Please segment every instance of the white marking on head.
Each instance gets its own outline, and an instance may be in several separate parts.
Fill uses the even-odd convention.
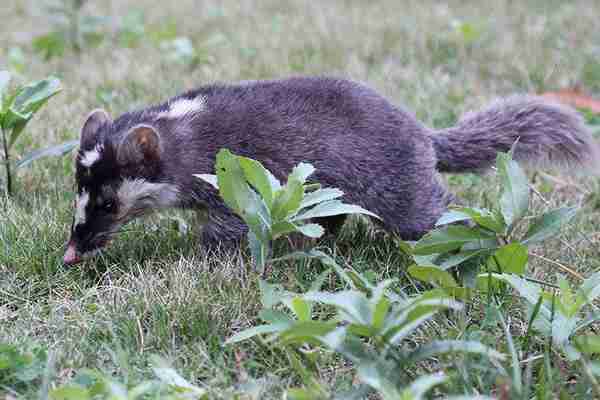
[[[125,179],[116,193],[119,200],[119,218],[125,218],[142,214],[153,209],[172,207],[176,205],[178,201],[178,189],[173,185],[165,183],[152,183],[142,179],[132,179],[134,180]]]
[[[186,98],[181,98],[174,101],[173,103],[169,104],[169,110],[161,112],[157,115],[157,119],[164,118],[168,118],[172,119],[183,118],[205,110],[206,108],[206,98],[200,95],[192,99]]]
[[[76,204],[75,225],[80,225],[85,224],[86,219],[86,215],[85,210],[89,201],[89,194],[87,191],[83,191],[81,195],[78,198]]]
[[[88,151],[84,153],[80,161],[81,165],[85,167],[89,168],[100,159],[103,148],[101,145],[97,145],[93,150]]]

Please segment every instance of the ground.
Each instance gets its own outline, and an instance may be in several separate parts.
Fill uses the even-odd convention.
[[[46,60],[31,47],[33,39],[56,28],[39,1],[4,0],[0,6],[0,69],[18,70],[17,82],[57,75],[64,89],[34,119],[16,148],[18,154],[76,137],[88,111],[104,106],[112,115],[163,100],[182,91],[208,82],[270,78],[301,74],[334,74],[365,82],[396,103],[414,112],[426,125],[441,128],[453,124],[463,112],[483,106],[492,99],[514,93],[535,93],[577,86],[600,96],[600,2],[544,0],[479,2],[414,0],[347,1],[210,1],[90,0],[82,10],[83,15],[107,17],[100,29],[105,38],[97,45],[85,44],[79,55],[68,48],[64,55]],[[250,376],[279,376],[272,393],[291,384],[295,379],[284,356],[259,343],[248,342],[236,351],[221,345],[232,333],[254,324],[261,304],[256,275],[248,270],[247,257],[213,257],[195,244],[195,218],[185,214],[164,214],[129,226],[102,257],[68,269],[61,262],[73,210],[74,165],[72,155],[39,161],[18,173],[15,197],[0,199],[0,341],[25,347],[39,344],[51,349],[57,382],[66,381],[80,368],[98,368],[117,375],[146,376],[149,354],[165,355],[189,380],[225,388]],[[559,270],[550,258],[586,277],[600,267],[600,193],[598,181],[586,176],[570,177],[550,171],[528,172],[541,196],[536,196],[531,207],[537,212],[564,204],[582,207],[574,223],[559,237],[532,249],[529,275],[550,281]],[[423,288],[406,274],[407,261],[391,239],[375,239],[371,227],[358,223],[347,226],[339,239],[321,242],[348,264],[377,278],[399,278],[399,287],[413,293]],[[460,175],[444,177],[454,192],[468,204],[482,205],[495,180],[490,176]],[[317,263],[291,263],[273,271],[271,279],[292,290],[303,291],[322,269]],[[175,36],[189,37],[197,53],[191,64],[170,59],[162,44]],[[320,378],[332,387],[345,387],[352,379],[343,363],[335,362]],[[439,320],[432,329],[442,336],[455,325],[453,321]],[[10,48],[21,48],[26,62],[11,66]],[[525,322],[514,314],[511,327],[518,331]],[[184,216],[189,230],[183,230],[178,218]]]

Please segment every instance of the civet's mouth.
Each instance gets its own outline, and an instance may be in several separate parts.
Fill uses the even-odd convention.
[[[74,243],[73,242],[69,242],[68,246],[63,258],[63,263],[70,266],[75,265],[84,260],[78,252]]]

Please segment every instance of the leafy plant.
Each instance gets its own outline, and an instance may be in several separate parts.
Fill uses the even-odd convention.
[[[408,269],[412,276],[421,280],[451,289],[456,293],[464,291],[447,270],[453,267],[458,267],[467,287],[474,288],[476,284],[476,276],[482,266],[486,272],[497,273],[511,273],[521,275],[525,274],[528,258],[528,247],[533,244],[537,244],[558,234],[561,228],[575,216],[577,207],[563,207],[529,218],[530,189],[526,175],[509,154],[499,154],[496,163],[500,185],[500,196],[490,200],[491,208],[455,207],[443,215],[437,223],[437,228],[426,235],[407,251],[413,254],[416,264]],[[485,283],[483,278],[478,281]]]
[[[87,46],[95,45],[101,42],[103,37],[100,27],[105,23],[105,19],[99,16],[83,15],[82,10],[87,0],[46,0],[45,7],[47,14],[54,23],[54,30],[46,34],[36,37],[33,42],[33,46],[35,50],[41,53],[46,60],[64,55],[65,50],[69,48],[78,53]]]
[[[214,186],[228,207],[241,217],[248,227],[248,238],[250,249],[256,266],[261,273],[272,255],[272,241],[282,236],[297,232],[311,238],[321,237],[324,233],[324,229],[312,220],[319,218],[343,214],[363,214],[376,217],[376,215],[356,205],[345,204],[339,198],[343,196],[343,192],[333,188],[322,188],[317,184],[311,184],[306,181],[314,171],[314,167],[306,163],[300,163],[293,169],[284,185],[258,161],[235,155],[223,148],[217,154],[215,167],[217,175],[200,174],[195,176]]]
[[[60,82],[57,78],[52,77],[17,88],[9,95],[8,90],[11,77],[7,71],[0,71],[0,137],[2,141],[3,153],[3,162],[6,174],[6,192],[11,196],[13,192],[12,177],[12,167],[17,168],[23,167],[40,158],[52,155],[62,155],[69,151],[77,145],[77,141],[68,142],[41,150],[37,150],[26,155],[18,161],[12,159],[11,150],[36,112],[52,97],[61,91]]]
[[[435,386],[444,383],[448,378],[442,373],[421,376],[415,381],[410,380],[410,369],[423,360],[451,353],[470,353],[484,356],[494,360],[502,360],[505,356],[477,342],[456,340],[434,340],[415,347],[403,346],[404,341],[421,328],[429,320],[439,312],[445,310],[459,310],[463,307],[443,292],[435,290],[410,298],[399,296],[388,290],[394,280],[386,280],[374,286],[355,270],[346,271],[340,268],[334,260],[322,253],[313,251],[305,256],[318,258],[333,268],[350,289],[335,292],[319,291],[327,271],[316,280],[309,292],[300,294],[285,291],[278,286],[261,282],[263,309],[258,316],[267,323],[240,332],[231,337],[226,343],[232,344],[258,336],[264,336],[266,341],[285,351],[293,364],[300,364],[294,368],[303,378],[306,388],[291,390],[288,394],[291,398],[304,399],[320,399],[335,398],[317,383],[305,366],[318,361],[313,357],[305,358],[304,368],[300,367],[301,349],[307,346],[322,348],[341,355],[351,361],[362,384],[378,392],[385,399],[420,399]],[[335,316],[314,319],[314,309],[317,304],[330,307],[335,311]],[[277,308],[280,303],[284,305],[286,312]]]

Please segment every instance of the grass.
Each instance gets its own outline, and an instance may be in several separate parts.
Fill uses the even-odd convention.
[[[103,105],[114,115],[155,102],[205,82],[279,77],[294,74],[337,74],[364,81],[400,105],[412,110],[425,124],[437,127],[451,126],[464,111],[482,106],[492,98],[517,92],[533,93],[580,84],[599,95],[598,51],[600,3],[590,0],[568,2],[535,0],[516,2],[501,0],[490,3],[451,1],[446,4],[427,0],[365,2],[356,0],[319,2],[297,1],[226,2],[182,0],[158,5],[151,0],[90,1],[83,9],[88,14],[110,16],[103,41],[96,47],[45,61],[31,49],[32,38],[53,28],[36,1],[4,0],[0,10],[0,69],[10,68],[7,57],[10,48],[20,47],[28,60],[22,72],[22,81],[57,74],[65,89],[28,125],[30,135],[17,145],[17,153],[75,138],[89,110]],[[273,384],[263,398],[280,398],[280,392],[298,379],[283,354],[258,342],[248,342],[234,348],[220,346],[233,333],[254,324],[260,305],[257,276],[248,271],[247,259],[241,254],[207,254],[195,244],[194,216],[185,215],[190,231],[181,234],[173,212],[130,225],[104,256],[71,269],[62,266],[61,260],[71,220],[74,178],[72,158],[41,160],[19,174],[14,199],[0,198],[0,341],[25,347],[38,344],[48,347],[53,358],[54,383],[65,382],[80,368],[96,368],[132,379],[147,377],[149,354],[163,354],[190,380],[225,389],[250,377],[268,377]],[[587,276],[600,268],[600,189],[597,179],[534,174],[534,186],[544,196],[535,198],[532,207],[537,212],[565,204],[583,207],[576,220],[560,237],[534,249],[528,272],[537,279],[552,280],[558,268],[550,259]],[[339,240],[322,242],[342,261],[376,279],[400,278],[400,288],[412,293],[423,289],[405,273],[408,262],[390,238],[382,239],[361,223],[348,224]],[[499,336],[479,328],[485,319],[485,306],[474,303],[462,322],[440,318],[420,335],[477,335],[494,344]],[[192,67],[167,61],[153,39],[170,29],[190,38],[200,56],[198,64]],[[271,279],[294,291],[304,291],[323,268],[313,262],[294,262],[274,271]],[[468,204],[484,205],[493,183],[491,176],[446,176],[454,192]],[[116,40],[131,9],[143,10],[145,34],[132,48]],[[348,388],[353,379],[345,365],[333,358],[319,377],[327,386]],[[509,318],[512,334],[523,335],[527,321],[515,311]],[[567,385],[567,378],[581,374],[567,366],[558,385]],[[33,396],[33,387],[23,394]]]

